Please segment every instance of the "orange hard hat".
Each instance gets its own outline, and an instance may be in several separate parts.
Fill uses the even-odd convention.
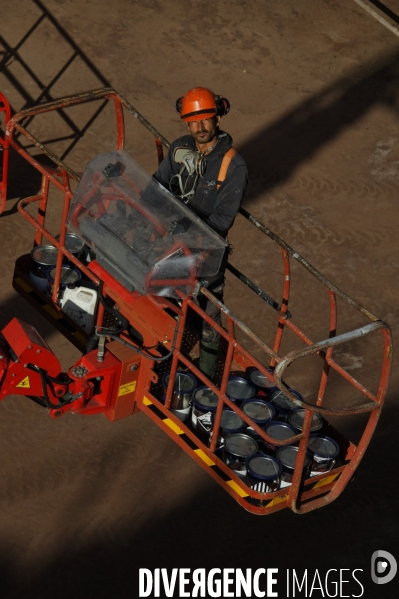
[[[176,101],[176,109],[181,115],[181,119],[186,122],[190,122],[200,120],[207,119],[217,115],[222,116],[228,112],[230,107],[229,101],[216,95],[207,88],[198,87],[192,89],[186,93],[187,94]]]

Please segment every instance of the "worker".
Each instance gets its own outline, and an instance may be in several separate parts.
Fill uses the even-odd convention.
[[[166,157],[161,163],[154,176],[160,183],[178,197],[197,215],[221,236],[227,239],[227,234],[233,223],[243,198],[248,179],[247,168],[244,160],[233,148],[231,135],[219,129],[220,119],[230,111],[230,105],[227,99],[217,95],[208,89],[197,86],[176,101],[176,108],[183,121],[187,123],[189,134],[182,136],[173,142]],[[212,326],[203,321],[201,334],[200,357],[200,369],[212,379],[215,372],[220,336]],[[223,302],[224,276],[228,255],[226,250],[219,272],[212,277],[207,278],[208,288],[217,299]],[[197,300],[201,308],[220,325],[222,321],[220,310],[201,294]]]

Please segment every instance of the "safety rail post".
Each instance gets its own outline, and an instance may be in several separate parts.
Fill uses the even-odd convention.
[[[37,220],[40,225],[44,229],[46,214],[48,200],[49,188],[49,179],[42,173],[42,178],[40,194],[38,195],[39,201]],[[41,230],[37,230],[34,239],[34,246],[38,246],[42,244],[43,234]]]
[[[0,200],[0,213],[1,215],[6,205],[7,195],[8,170],[9,156],[9,141],[6,135],[4,135],[4,139],[0,134]],[[9,102],[4,95],[0,91],[0,113],[4,113],[4,121],[5,130],[10,119],[11,113]]]
[[[188,307],[188,303],[186,299],[182,301],[181,309],[182,313],[181,316],[177,316],[178,322],[178,329],[176,338],[175,343],[175,350],[173,355],[172,360],[168,384],[165,401],[165,407],[169,409],[171,405],[172,397],[173,394],[175,377],[180,356],[181,356],[181,347],[183,336],[187,315]]]
[[[124,150],[125,134],[124,117],[123,108],[121,103],[119,99],[116,95],[110,97],[112,97],[114,101],[115,110],[116,114],[117,138],[116,145],[116,150]]]
[[[316,405],[320,406],[322,405],[325,392],[327,384],[333,352],[333,347],[329,347],[326,352],[324,360],[324,364],[323,371],[321,377],[319,389],[316,402]],[[336,296],[334,292],[330,290],[328,290],[330,301],[330,327],[329,338],[336,337],[337,321],[337,311]]]
[[[234,324],[232,319],[229,315],[227,318],[228,340],[228,347],[223,372],[220,390],[220,394],[222,398],[225,396],[234,352],[235,335],[234,328]],[[220,425],[221,417],[225,402],[223,400],[218,402],[216,410],[212,438],[210,448],[210,452],[215,452]]]
[[[282,339],[285,323],[287,319],[288,306],[290,291],[290,268],[289,255],[285,248],[281,248],[284,275],[283,292],[281,306],[275,338],[274,346],[273,348],[276,354],[278,354]],[[275,367],[276,361],[272,358],[270,365],[271,367]]]

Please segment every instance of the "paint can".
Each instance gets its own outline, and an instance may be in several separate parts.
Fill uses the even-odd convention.
[[[45,293],[47,289],[48,278],[48,272],[55,267],[57,260],[58,250],[56,247],[49,245],[41,245],[32,249],[31,254],[31,264],[29,272],[29,278],[35,285],[39,289]]]
[[[247,465],[247,483],[250,488],[261,493],[267,493],[277,491],[280,485],[280,479],[282,471],[281,463],[275,457],[258,454],[248,460]]]
[[[69,265],[65,265],[61,267],[60,286],[60,290],[64,290],[69,284],[73,286],[79,284],[81,279],[81,274],[79,270],[75,267]],[[47,286],[47,294],[52,295],[53,291],[56,269],[54,266],[47,274],[48,281]]]
[[[224,408],[221,417],[215,454],[221,457],[226,437],[232,434],[242,432],[246,429],[246,424],[238,414],[229,408]],[[208,445],[210,447],[212,439],[213,431],[210,433]],[[215,411],[212,415],[212,421],[214,425]]]
[[[312,460],[310,469],[313,476],[321,473],[330,471],[334,467],[336,459],[338,456],[340,451],[338,443],[330,437],[318,435],[311,435],[309,439],[308,450],[311,456]]]
[[[286,421],[288,415],[291,411],[295,405],[280,389],[278,389],[272,393],[270,397],[270,401],[276,410],[276,416],[278,420]],[[297,398],[301,401],[303,401],[303,398],[300,393],[290,388],[289,390],[293,396]]]
[[[274,382],[270,381],[271,380],[258,369],[254,367],[248,370],[247,375],[250,382],[254,387],[258,397],[268,398],[274,391],[278,390]],[[271,368],[267,368],[267,371],[273,374],[274,370]]]
[[[223,459],[226,464],[232,470],[240,477],[244,479],[246,476],[247,469],[246,465],[248,459],[258,452],[258,444],[252,437],[243,433],[235,433],[226,437],[225,442]]]
[[[285,446],[279,448],[276,453],[276,457],[282,466],[281,483],[280,482],[281,487],[285,487],[291,485],[299,448],[296,446]],[[303,474],[302,478],[306,478],[309,473],[311,461],[310,455],[306,452],[304,461]]]
[[[185,421],[189,418],[191,409],[193,392],[197,386],[197,379],[189,372],[176,371],[174,386],[170,408],[171,412],[175,415],[182,421]],[[165,401],[166,394],[170,376],[170,372],[162,376],[161,381],[164,393],[162,399]]]
[[[255,395],[255,388],[250,384],[246,378],[239,376],[231,376],[228,381],[226,389],[226,395],[234,402],[239,403],[248,399]]]
[[[296,435],[297,433],[296,429],[289,424],[284,422],[278,421],[272,421],[264,427],[266,434],[272,438],[279,441],[288,439]],[[262,439],[261,438],[259,442],[262,450],[269,452],[275,452],[282,446],[275,445],[268,442]]]
[[[199,386],[194,392],[192,396],[193,403],[191,415],[191,423],[193,427],[199,434],[206,435],[210,433],[212,426],[212,414],[216,411],[218,400],[217,396],[208,386]]]
[[[295,408],[288,414],[287,419],[288,423],[295,428],[298,432],[302,432],[304,418],[305,416],[306,410],[302,408]],[[321,430],[324,424],[323,418],[317,413],[313,411],[312,415],[311,428],[311,432],[314,433]]]
[[[75,257],[79,260],[83,260],[81,259],[84,258],[85,250],[85,245],[83,241],[76,235],[72,233],[67,233],[65,239],[65,248]],[[54,238],[59,242],[60,238],[60,234]],[[70,261],[64,256],[64,261],[70,264]]]
[[[275,415],[275,408],[270,403],[258,398],[254,398],[244,402],[241,406],[241,408],[245,415],[251,418],[258,426],[262,427],[274,419]],[[250,435],[256,439],[259,439],[259,436],[252,427],[248,426],[247,425],[246,434]]]

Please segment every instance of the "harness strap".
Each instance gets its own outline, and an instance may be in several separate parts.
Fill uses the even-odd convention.
[[[218,178],[216,182],[216,189],[218,190],[225,179],[226,177],[228,168],[231,161],[237,152],[236,151],[232,146],[226,153],[223,158],[220,169],[218,174]]]

